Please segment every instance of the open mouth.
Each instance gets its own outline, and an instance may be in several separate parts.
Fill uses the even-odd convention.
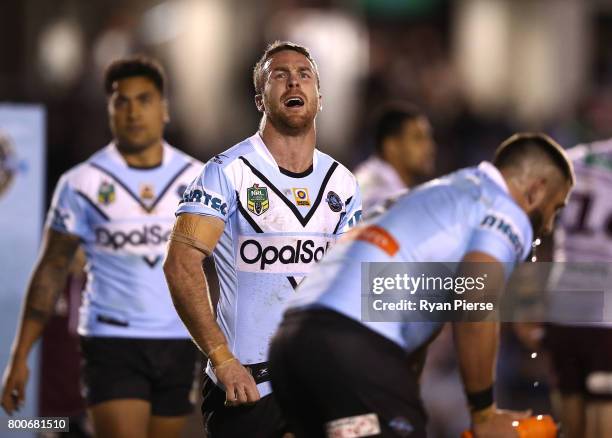
[[[285,100],[284,103],[285,106],[290,108],[297,107],[302,107],[304,104],[304,100],[300,97],[295,96],[297,97],[290,97]]]

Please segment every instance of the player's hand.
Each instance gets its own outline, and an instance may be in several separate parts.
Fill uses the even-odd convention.
[[[531,415],[531,411],[519,411],[501,410],[493,407],[487,409],[490,411],[484,414],[478,413],[472,415],[472,431],[475,438],[518,438],[518,434],[513,422],[527,418]]]
[[[12,415],[14,411],[18,411],[23,404],[25,399],[25,389],[29,374],[29,370],[27,364],[27,360],[14,358],[7,367],[4,374],[1,405],[8,415]]]
[[[261,398],[254,379],[249,371],[237,360],[231,360],[214,369],[216,377],[223,385],[226,389],[226,406],[238,406],[240,405],[254,403]]]

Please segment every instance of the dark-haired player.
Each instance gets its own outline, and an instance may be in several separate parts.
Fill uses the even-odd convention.
[[[10,414],[17,410],[24,397],[28,377],[27,356],[51,315],[58,295],[65,283],[69,265],[79,245],[83,245],[88,261],[87,267],[88,279],[79,316],[79,331],[84,359],[83,375],[87,400],[97,437],[179,437],[186,417],[193,409],[189,398],[198,352],[173,308],[162,270],[162,259],[174,219],[174,212],[185,187],[201,171],[200,163],[169,145],[163,139],[163,130],[168,118],[164,74],[160,64],[148,58],[136,57],[116,61],[109,66],[104,77],[113,141],[87,160],[66,172],[57,185],[49,213],[39,258],[30,281],[10,361],[6,371],[1,405]]]
[[[367,216],[371,209],[383,200],[419,183],[433,174],[435,161],[435,146],[428,118],[417,108],[405,103],[394,102],[385,105],[378,110],[374,127],[375,147],[375,153],[357,167],[354,172],[360,187],[362,198],[363,210]]]
[[[271,347],[270,364],[274,391],[287,417],[300,437],[339,436],[425,436],[425,414],[419,398],[419,375],[427,345],[438,333],[442,322],[370,322],[362,320],[361,301],[362,262],[449,262],[486,263],[489,290],[499,291],[513,267],[529,255],[533,236],[551,232],[555,215],[565,203],[574,181],[572,166],[559,145],[544,135],[524,134],[511,137],[500,146],[493,162],[483,162],[479,166],[463,169],[420,186],[400,198],[384,213],[365,226],[352,230],[347,239],[337,245],[304,281],[292,301]],[[476,437],[511,437],[517,434],[511,423],[525,414],[497,410],[493,395],[494,372],[498,338],[498,322],[455,322],[453,327],[458,359],[472,418],[472,428]]]
[[[271,389],[267,360],[270,340],[280,321],[285,304],[295,293],[295,288],[340,235],[359,219],[361,204],[356,180],[348,170],[332,158],[316,149],[315,119],[321,106],[317,66],[306,48],[289,42],[276,42],[268,47],[254,69],[255,103],[262,116],[258,132],[206,163],[203,171],[186,192],[170,242],[165,270],[176,308],[198,345],[209,357],[203,407],[209,436],[214,438],[275,437],[283,433],[284,423]],[[202,259],[214,253],[220,284],[220,295],[216,318],[205,293],[206,283],[202,268]]]

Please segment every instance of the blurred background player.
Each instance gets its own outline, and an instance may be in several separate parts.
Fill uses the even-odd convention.
[[[295,288],[341,234],[358,221],[361,214],[361,202],[356,179],[345,167],[316,148],[315,120],[321,107],[318,69],[308,50],[297,44],[277,41],[269,46],[256,64],[253,73],[256,106],[262,116],[258,132],[207,162],[201,174],[189,187],[177,212],[178,217],[171,237],[164,269],[176,309],[199,347],[209,357],[202,409],[208,435],[213,438],[250,437],[264,438],[282,436],[286,426],[271,389],[267,354],[271,338],[281,320],[286,301],[295,294]],[[208,296],[201,291],[207,290],[206,278],[202,270],[202,260],[214,253],[221,291],[215,314]]]
[[[375,137],[375,152],[355,169],[355,175],[358,181],[362,195],[363,210],[367,215],[371,208],[385,199],[419,183],[432,176],[435,168],[435,145],[432,135],[430,124],[426,116],[415,107],[406,103],[390,103],[380,108],[375,117],[374,133]]]
[[[361,285],[362,262],[456,262],[479,263],[479,273],[487,266],[489,291],[499,291],[517,263],[525,260],[531,250],[532,237],[551,232],[556,213],[565,205],[574,180],[572,166],[559,145],[545,135],[524,134],[510,137],[497,150],[493,163],[485,162],[433,181],[403,196],[371,224],[352,231],[345,242],[334,248],[303,283],[292,301],[271,347],[270,362],[275,393],[288,419],[303,436],[343,436],[353,430],[353,436],[425,436],[425,415],[419,399],[419,376],[428,343],[437,335],[442,323],[402,322],[370,322],[362,320]],[[493,389],[499,325],[494,322],[455,322],[453,328],[459,363],[472,418],[472,428],[476,437],[513,437],[517,434],[511,422],[526,414],[498,410],[494,402]],[[321,363],[312,358],[324,358]]]
[[[436,146],[428,118],[415,106],[405,102],[392,102],[381,106],[373,117],[375,121],[373,128],[375,143],[375,152],[355,169],[355,173],[362,196],[363,211],[367,219],[383,207],[384,201],[393,202],[393,198],[433,175],[435,171],[435,156]],[[466,401],[461,391],[461,382],[452,344],[452,333],[448,325],[441,330],[440,335],[429,345],[426,366],[421,377],[422,399],[428,413],[428,434],[435,437],[456,437],[462,432],[469,421],[469,411],[461,408]],[[454,412],[453,416],[448,415],[449,410]]]
[[[597,323],[553,324],[547,326],[545,344],[550,352],[554,378],[553,383],[559,405],[564,434],[568,438],[596,438],[612,436],[612,326],[607,315],[606,322]],[[612,178],[612,139],[575,146],[567,151],[574,165],[577,181],[568,206],[560,217],[560,224],[554,237],[554,261],[566,263],[560,280],[566,284],[588,284],[594,275],[602,275],[603,284],[611,278],[609,264],[612,260],[612,200],[610,193]],[[604,262],[587,271],[571,267],[572,262]]]
[[[66,172],[57,185],[49,213],[39,258],[30,281],[9,365],[6,370],[1,405],[10,415],[20,408],[28,378],[27,356],[51,314],[58,295],[65,285],[69,267],[78,247],[83,245],[87,258],[88,280],[79,320],[85,390],[97,437],[176,437],[180,435],[185,419],[193,407],[189,398],[198,352],[174,310],[162,271],[162,258],[173,221],[175,208],[186,186],[199,172],[202,164],[169,145],[162,138],[164,127],[169,119],[165,91],[165,77],[161,66],[153,60],[142,56],[117,60],[106,69],[104,84],[108,99],[108,113],[113,141],[86,161]]]

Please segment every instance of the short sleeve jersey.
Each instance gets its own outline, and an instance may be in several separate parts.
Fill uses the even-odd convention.
[[[465,254],[474,251],[484,252],[503,263],[508,277],[516,263],[525,259],[530,252],[533,231],[528,217],[511,197],[500,173],[491,163],[483,162],[478,166],[461,170],[418,187],[398,199],[389,210],[364,226],[368,233],[367,238],[348,240],[337,245],[302,284],[298,293],[287,307],[294,308],[323,307],[332,309],[357,321],[397,343],[408,351],[416,350],[431,338],[439,328],[439,323],[399,322],[361,322],[361,262],[460,262]]]
[[[142,169],[129,167],[114,144],[110,144],[87,160],[63,174],[56,187],[47,221],[49,227],[59,232],[79,236],[86,254],[88,279],[80,311],[78,331],[80,335],[146,338],[185,338],[189,336],[174,308],[162,269],[162,264],[166,246],[174,221],[174,213],[185,189],[201,169],[202,163],[164,143],[162,164],[154,168]]]
[[[312,168],[298,174],[287,171],[278,166],[259,135],[255,134],[207,162],[202,172],[189,187],[177,212],[178,216],[186,213],[216,217],[225,223],[224,231],[213,253],[220,283],[220,296],[217,308],[217,321],[227,339],[233,353],[243,364],[259,364],[266,361],[270,341],[280,322],[287,300],[296,294],[296,287],[335,242],[337,237],[359,221],[361,214],[361,200],[356,180],[350,171],[326,154],[315,149]],[[270,386],[268,382],[258,385],[262,396],[270,392]],[[210,366],[207,373],[214,379]]]

